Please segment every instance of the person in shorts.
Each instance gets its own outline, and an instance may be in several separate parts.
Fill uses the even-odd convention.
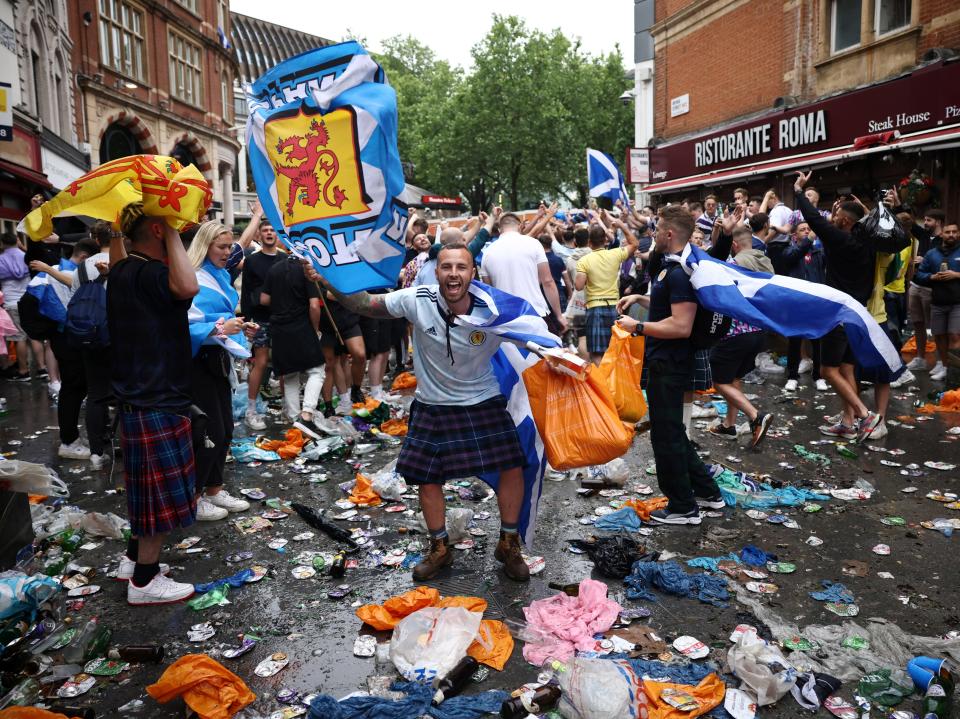
[[[321,392],[325,406],[324,414],[329,417],[334,413],[350,415],[354,402],[363,403],[365,398],[360,387],[366,369],[366,351],[359,316],[339,304],[328,291],[324,299],[327,308],[322,311],[320,322],[321,344],[328,373]],[[332,395],[335,386],[339,395],[338,403],[334,405]]]
[[[386,319],[404,316],[413,326],[414,363],[418,384],[410,414],[408,431],[395,468],[409,483],[418,485],[420,502],[431,538],[430,550],[413,571],[415,581],[430,580],[455,561],[445,525],[444,482],[498,471],[500,476],[497,498],[501,516],[500,538],[493,556],[504,565],[505,575],[516,581],[528,581],[530,572],[522,556],[518,527],[524,492],[523,473],[525,453],[490,361],[504,338],[457,321],[457,317],[483,310],[474,306],[470,285],[474,272],[474,260],[466,245],[459,243],[443,246],[437,257],[436,284],[410,288],[382,295],[363,292],[347,295],[332,290],[341,304],[363,316]],[[310,265],[304,265],[308,279],[321,279]]]
[[[383,402],[387,397],[383,390],[383,382],[391,349],[393,345],[392,330],[397,321],[393,319],[381,319],[366,317],[360,317],[360,325],[368,366],[367,373],[369,381],[370,398]],[[390,398],[396,401],[396,396]]]

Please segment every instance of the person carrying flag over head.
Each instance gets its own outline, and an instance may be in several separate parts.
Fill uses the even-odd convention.
[[[418,382],[415,399],[411,407],[408,432],[395,468],[410,483],[418,485],[420,502],[431,537],[430,553],[412,570],[415,581],[429,580],[454,562],[445,523],[444,481],[499,471],[498,503],[501,516],[501,531],[494,558],[503,563],[505,575],[516,581],[528,581],[530,572],[523,558],[518,530],[524,491],[523,468],[527,460],[490,361],[506,338],[463,321],[463,317],[488,318],[490,311],[471,285],[475,262],[466,244],[445,244],[437,256],[436,284],[403,289],[387,294],[356,293],[345,295],[330,286],[308,262],[303,267],[308,280],[323,282],[345,308],[362,316],[378,318],[406,318],[413,326],[414,366]],[[541,335],[547,335],[545,322],[528,307],[529,319]]]

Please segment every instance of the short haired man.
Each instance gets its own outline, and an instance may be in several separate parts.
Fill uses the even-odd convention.
[[[494,557],[504,565],[505,575],[516,581],[528,581],[530,572],[521,554],[518,527],[524,489],[522,470],[525,461],[518,435],[490,362],[504,338],[457,321],[458,317],[483,312],[475,306],[469,288],[474,272],[474,259],[464,243],[443,246],[437,257],[437,284],[406,289],[383,295],[362,292],[346,295],[330,288],[342,305],[363,316],[382,318],[406,317],[413,327],[414,364],[418,382],[415,400],[411,407],[408,432],[395,468],[408,482],[418,485],[421,505],[431,537],[430,551],[412,572],[416,581],[428,581],[454,562],[445,523],[444,483],[455,478],[464,478],[495,471],[500,473],[498,500],[501,517],[501,531]],[[304,268],[309,280],[322,279],[309,264]]]
[[[762,251],[766,251],[766,246],[765,239],[768,233],[769,227],[769,223],[767,214],[762,212],[756,212],[749,217],[748,224],[753,234],[752,245],[752,249]]]
[[[785,274],[785,270],[780,258],[790,242],[792,229],[790,221],[792,211],[782,202],[775,190],[769,189],[764,199],[765,209],[767,213],[768,223],[767,233],[764,239],[767,255],[770,259],[775,272],[779,274]]]
[[[121,229],[131,241],[131,253],[111,267],[106,294],[112,358],[112,389],[120,405],[121,440],[131,537],[117,576],[128,580],[127,601],[132,605],[161,604],[182,600],[194,594],[193,584],[175,582],[166,577],[158,556],[169,531],[193,525],[196,516],[195,469],[190,416],[192,351],[188,325],[188,312],[199,285],[179,235],[163,218],[144,215],[142,205],[133,203],[122,210]]]
[[[931,329],[936,343],[939,360],[938,364],[930,373],[930,379],[934,381],[942,381],[946,379],[948,362],[948,355],[951,344],[960,341],[960,228],[956,222],[947,222],[942,228],[940,245],[932,248],[927,252],[915,276],[929,283],[931,288]]]
[[[661,208],[655,239],[656,249],[665,256],[661,271],[652,279],[648,321],[642,323],[623,315],[617,321],[622,328],[637,335],[646,335],[645,362],[648,372],[647,395],[651,425],[651,440],[660,488],[668,498],[667,508],[651,513],[652,521],[662,524],[701,524],[700,507],[722,508],[724,503],[715,480],[711,477],[687,436],[683,419],[683,395],[692,370],[693,348],[689,340],[697,308],[697,298],[686,272],[671,255],[681,255],[694,229],[694,222],[689,213],[677,206]]]
[[[928,370],[925,354],[927,328],[931,326],[932,287],[926,277],[918,278],[915,273],[909,287],[908,300],[908,312],[915,331],[914,334],[917,351],[916,357],[906,366],[911,370]],[[922,225],[914,225],[914,232],[919,242],[918,251],[914,261],[916,266],[920,265],[924,256],[932,249],[940,245],[946,213],[937,208],[931,208],[924,213]],[[940,360],[931,371],[941,371]]]
[[[696,219],[697,228],[702,232],[705,238],[711,237],[714,226],[720,217],[718,209],[718,199],[716,195],[710,194],[705,197],[703,204],[703,212]]]

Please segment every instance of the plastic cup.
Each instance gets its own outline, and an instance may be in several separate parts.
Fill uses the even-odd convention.
[[[932,682],[935,677],[939,675],[944,664],[946,663],[944,659],[939,659],[923,656],[913,658],[907,665],[907,670],[917,689],[921,693],[925,692]]]

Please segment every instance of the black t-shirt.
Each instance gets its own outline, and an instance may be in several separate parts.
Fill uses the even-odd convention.
[[[661,321],[672,315],[672,304],[684,302],[697,302],[697,298],[686,272],[674,261],[664,260],[658,263],[657,274],[652,277],[651,286],[651,296],[648,317],[649,322]],[[689,338],[683,338],[666,340],[647,336],[645,342],[645,360],[662,360],[679,363],[688,361],[693,351]]]
[[[62,245],[59,243],[48,243],[44,242],[28,241],[24,259],[25,264],[29,267],[29,263],[35,260],[39,260],[55,268],[57,267],[62,256]],[[31,277],[36,276],[38,272],[30,270]]]
[[[192,301],[175,299],[170,292],[168,266],[136,251],[111,268],[107,285],[107,306],[111,348],[111,375],[113,391],[119,400],[141,408],[184,413],[191,403],[191,346],[187,315]]]
[[[241,315],[246,319],[259,323],[271,321],[271,308],[260,305],[260,293],[266,281],[267,276],[274,263],[286,257],[286,255],[278,252],[272,255],[265,254],[261,251],[250,255],[245,259],[242,275]]]
[[[566,269],[566,265],[562,258],[552,251],[546,252],[549,269],[554,280],[557,288],[561,293],[565,291],[562,282],[562,274]]]
[[[315,283],[308,282],[304,275],[300,261],[294,257],[285,257],[271,266],[264,284],[260,291],[269,295],[271,299],[270,309],[270,320],[272,324],[289,324],[297,322],[303,322],[308,319],[309,299],[321,297]]]

